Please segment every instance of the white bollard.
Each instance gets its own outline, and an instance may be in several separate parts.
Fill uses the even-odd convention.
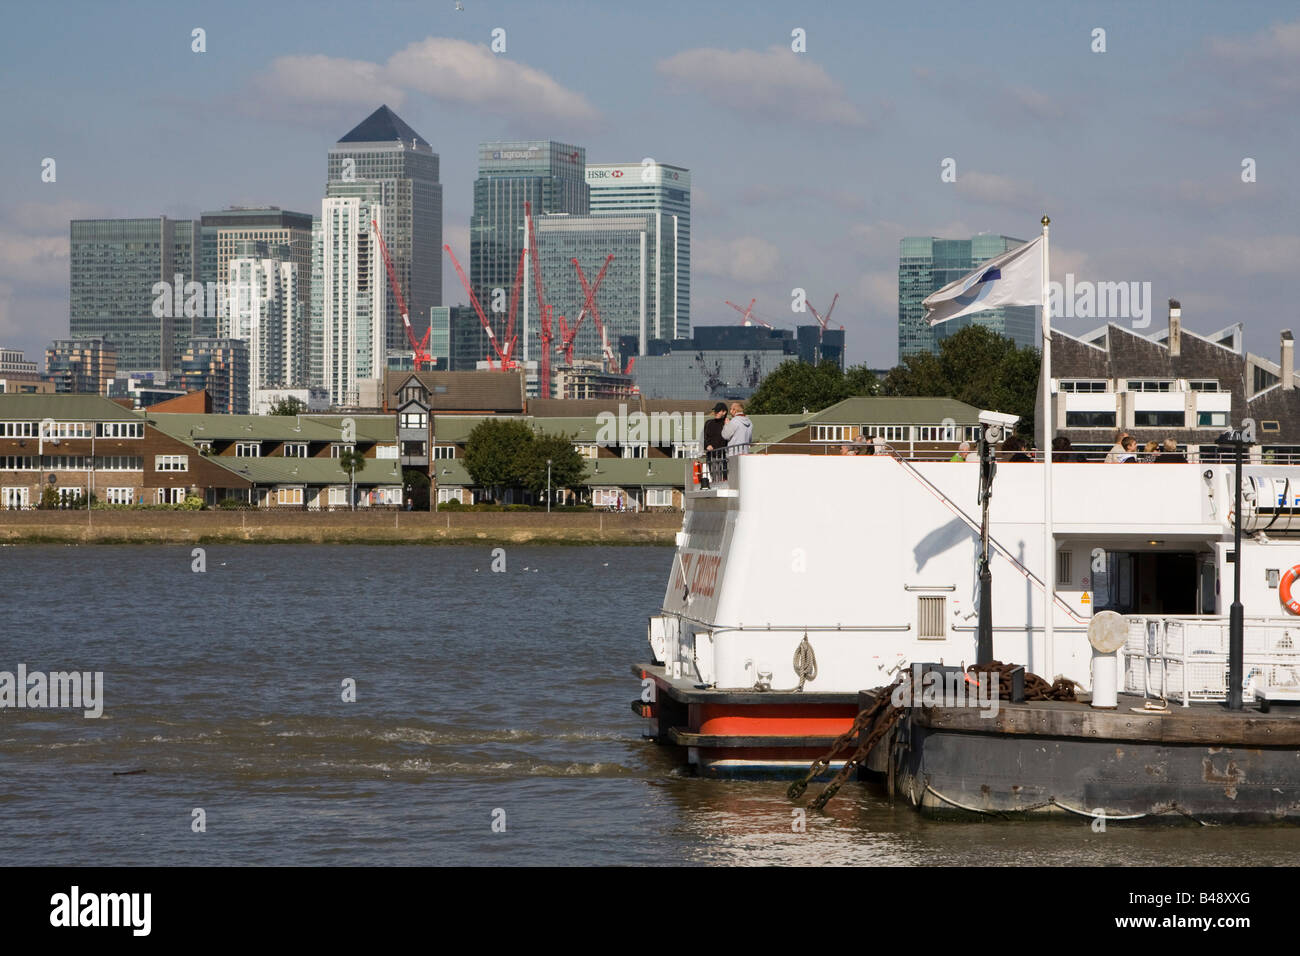
[[[1105,652],[1092,648],[1092,690],[1091,707],[1098,709],[1116,709],[1118,705],[1118,655],[1115,651]]]

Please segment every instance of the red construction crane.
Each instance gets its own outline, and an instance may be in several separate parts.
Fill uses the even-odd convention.
[[[572,328],[567,327],[563,316],[559,320],[561,339],[560,351],[564,354],[565,364],[572,365],[574,342],[582,320],[589,310],[596,316],[595,298],[610,263],[615,257],[609,253],[594,282],[589,286],[577,258],[570,260],[577,271],[584,293],[584,305],[579,312]],[[603,327],[599,325],[602,341],[602,351],[607,352]]]
[[[550,371],[551,353],[554,337],[551,319],[551,307],[545,303],[540,263],[538,255],[535,230],[531,212],[531,202],[525,201],[525,220],[528,248],[534,280],[539,311],[538,323],[540,348],[539,367],[539,397],[549,398],[551,389]]]
[[[387,248],[376,220],[372,220],[372,226],[381,251],[392,290],[396,299],[409,343],[413,351],[413,365],[416,370],[425,370],[428,365],[436,364],[436,360],[426,351],[432,328],[427,329],[422,339],[416,340],[410,320],[407,306],[401,293],[397,277]]]
[[[753,314],[753,309],[756,299],[752,298],[748,307],[744,308],[729,301],[725,303],[730,306],[742,315],[741,325],[747,326],[756,324],[769,329],[775,328],[772,324],[760,318]]]
[[[600,337],[603,362],[605,371],[618,371],[619,363],[608,341],[605,328],[601,319],[595,300],[596,288],[604,275],[605,270],[603,266],[595,286],[589,286],[583,273],[575,258],[574,264],[595,324]],[[612,254],[609,259],[613,258]]]
[[[832,301],[824,317],[813,307],[810,301],[805,300],[809,310],[813,314],[819,325],[819,342],[822,334],[828,329],[830,318],[838,298],[838,293],[835,293]],[[844,326],[841,324],[839,329],[843,330]]]
[[[504,351],[499,343],[495,332],[486,317],[463,269],[449,245],[444,245],[444,249],[451,259],[456,272],[487,335],[494,351],[501,364],[501,370],[510,371],[517,368],[517,364],[513,361],[511,354],[513,342],[507,341]],[[486,358],[489,369],[493,367],[491,354]]]

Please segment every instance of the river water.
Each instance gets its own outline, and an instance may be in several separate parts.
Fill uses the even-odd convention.
[[[936,823],[890,803],[866,784],[851,783],[799,833],[781,782],[722,782],[695,778],[666,751],[641,738],[643,724],[629,710],[640,689],[629,665],[646,658],[645,618],[659,607],[671,563],[672,549],[633,547],[510,547],[498,574],[488,547],[207,546],[201,574],[189,547],[0,546],[0,671],[103,671],[103,716],[93,720],[72,709],[0,709],[0,841],[7,864],[196,865],[273,864],[920,864],[1171,865],[1290,864],[1300,855],[1300,827],[1245,828],[1113,824],[1098,834],[1084,821]],[[355,681],[355,701],[344,701],[347,680]]]

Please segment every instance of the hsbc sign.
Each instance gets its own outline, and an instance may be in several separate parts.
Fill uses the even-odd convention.
[[[678,182],[684,185],[689,185],[689,172],[684,173],[661,166],[628,165],[618,167],[596,168],[588,167],[586,171],[586,179],[588,183],[597,183],[640,184],[647,183],[660,184],[672,182]],[[646,170],[651,170],[650,179],[645,178]]]

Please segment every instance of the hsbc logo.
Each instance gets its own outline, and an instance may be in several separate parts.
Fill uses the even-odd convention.
[[[622,170],[614,170],[610,175],[614,178],[621,178],[624,174]]]

